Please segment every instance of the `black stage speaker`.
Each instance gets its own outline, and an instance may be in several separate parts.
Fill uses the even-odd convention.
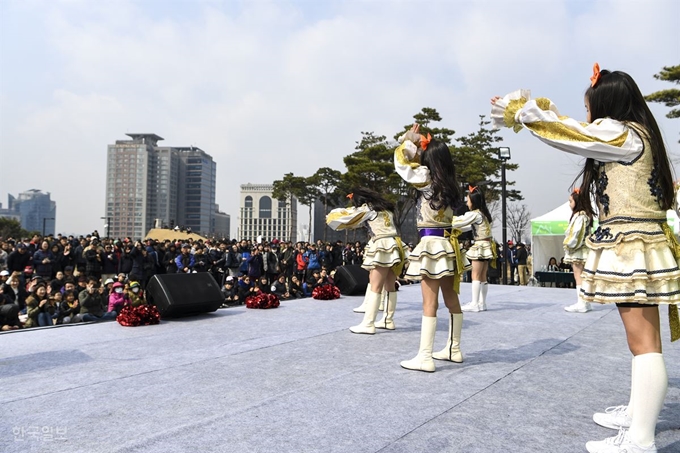
[[[338,267],[334,276],[334,283],[343,295],[361,295],[365,294],[367,286],[369,282],[369,272],[361,267],[360,265],[348,265],[344,266]]]
[[[221,306],[224,300],[219,286],[209,272],[192,273],[160,274],[152,276],[147,286],[146,293],[148,302],[156,306],[162,318],[186,316],[215,311]]]

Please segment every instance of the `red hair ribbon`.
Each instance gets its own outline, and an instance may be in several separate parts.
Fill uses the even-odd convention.
[[[595,86],[599,80],[600,76],[600,68],[598,63],[596,62],[593,67],[593,74],[590,78],[591,83],[591,87]]]
[[[426,149],[432,138],[430,134],[428,133],[427,137],[426,137],[423,135],[420,136],[420,146],[422,150],[426,150]]]
[[[477,186],[473,186],[469,185],[468,188],[469,193],[471,193],[476,192],[474,191],[478,190],[478,187]]]
[[[574,188],[573,192],[577,194],[580,194],[580,188]]]
[[[346,199],[347,198],[351,200],[353,199],[353,193],[350,193],[346,195]]]

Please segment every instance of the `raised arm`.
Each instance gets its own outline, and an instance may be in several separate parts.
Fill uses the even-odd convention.
[[[637,133],[624,123],[608,118],[598,119],[591,123],[582,123],[568,117],[560,116],[556,106],[548,98],[539,98],[532,100],[530,90],[517,90],[501,98],[497,97],[493,98],[491,116],[494,127],[510,127],[517,132],[525,127],[535,136],[547,144],[560,150],[605,162],[618,161],[629,162],[636,158],[643,150],[643,143]]]
[[[356,208],[352,207],[348,208],[340,208],[334,209],[327,214],[326,218],[326,222],[328,226],[335,230],[340,230],[353,229],[361,227],[365,221],[374,219],[377,213],[364,204],[360,207]]]

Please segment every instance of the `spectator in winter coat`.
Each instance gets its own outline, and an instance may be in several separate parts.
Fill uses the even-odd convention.
[[[178,273],[177,265],[175,260],[178,255],[175,244],[171,243],[168,247],[163,257],[163,265],[167,274]]]
[[[194,265],[193,270],[197,272],[207,272],[209,268],[210,264],[210,260],[208,256],[204,252],[205,249],[203,247],[197,246],[196,250],[193,256],[194,258]]]
[[[63,299],[59,306],[59,312],[57,320],[57,324],[68,324],[76,321],[77,316],[80,310],[79,302],[74,291],[66,291],[63,295]]]
[[[176,257],[175,262],[177,269],[177,273],[191,273],[193,269],[194,265],[194,256],[190,252],[191,248],[188,243],[183,243],[181,249],[181,254]]]
[[[254,281],[258,280],[260,276],[262,276],[264,268],[262,255],[256,247],[252,252],[251,256],[247,260],[247,275]]]
[[[236,287],[234,285],[234,277],[227,276],[225,282],[221,290],[224,298],[224,302],[222,306],[224,308],[231,305],[235,305],[241,303]]]
[[[225,265],[228,272],[229,276],[233,277],[234,279],[238,277],[239,273],[239,269],[242,261],[242,256],[238,250],[238,246],[235,244],[228,249],[226,258],[225,259]]]
[[[124,306],[130,304],[130,300],[125,293],[125,289],[123,284],[119,282],[115,282],[113,285],[113,291],[108,297],[108,311],[111,312],[115,311],[116,313],[120,313],[120,312]]]
[[[27,250],[26,245],[22,243],[18,243],[15,250],[9,254],[7,261],[7,269],[11,274],[18,271],[20,274],[20,281],[22,285],[25,284],[25,277],[23,277],[23,272],[25,268],[31,264],[31,257]]]
[[[86,289],[80,292],[79,297],[80,312],[82,316],[82,321],[103,321],[115,319],[117,314],[116,312],[105,311],[104,307],[108,307],[108,303],[103,296],[103,287],[97,287],[97,280],[94,278],[89,278],[86,285]]]
[[[265,245],[264,249],[263,260],[265,274],[268,282],[273,283],[276,279],[280,271],[279,260],[275,251],[273,251],[269,245]]]
[[[279,275],[277,280],[275,280],[271,287],[271,293],[277,296],[282,300],[287,300],[291,298],[290,293],[289,293],[285,282],[286,278],[284,274]]]
[[[118,268],[119,262],[118,255],[115,250],[113,246],[108,244],[104,246],[104,251],[102,257],[102,271],[101,278],[104,280],[115,277],[118,272]]]
[[[35,274],[41,276],[45,281],[49,281],[53,275],[53,265],[56,260],[55,255],[51,252],[49,244],[47,241],[42,241],[40,248],[33,255],[33,266],[35,270]]]
[[[247,297],[254,295],[254,285],[251,281],[250,277],[246,275],[241,279],[239,279],[238,284],[238,293],[239,299],[241,303],[245,303]]]

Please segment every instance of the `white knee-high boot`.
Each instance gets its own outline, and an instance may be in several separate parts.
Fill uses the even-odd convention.
[[[418,355],[413,359],[401,362],[400,365],[404,368],[412,370],[431,372],[435,372],[435,364],[432,357],[432,353],[436,329],[437,319],[436,317],[430,317],[422,316],[422,322],[420,344]]]
[[[395,325],[393,319],[396,308],[397,302],[397,292],[396,291],[392,292],[387,292],[388,297],[384,299],[386,304],[384,314],[381,320],[375,323],[376,328],[391,330],[395,330]]]
[[[359,313],[365,313],[365,311],[367,300],[369,296],[369,292],[371,291],[371,287],[370,282],[367,286],[364,299],[361,305],[353,309],[354,312]]]
[[[460,347],[460,342],[463,320],[463,313],[457,314],[449,313],[449,333],[446,346],[442,350],[432,354],[432,358],[439,360],[445,360],[459,363],[463,363],[463,356]]]
[[[479,300],[480,311],[485,311],[487,310],[486,301],[488,290],[488,282],[481,282],[481,289],[480,293]]]
[[[668,379],[664,359],[662,353],[648,353],[639,355],[634,358],[635,362],[632,391],[633,395],[633,402],[632,421],[629,433],[630,439],[639,446],[648,447],[654,443],[655,429],[659,414],[663,406],[667,390]]]
[[[382,298],[382,293],[374,293],[369,289],[367,292],[365,313],[362,321],[359,325],[350,327],[350,332],[361,334],[375,334],[375,327],[374,323],[378,311],[378,307]]]
[[[465,305],[461,306],[461,310],[463,311],[476,312],[480,312],[479,300],[481,293],[481,281],[473,280],[471,285],[472,287],[471,298],[471,302]]]
[[[581,297],[581,286],[576,286],[577,300],[578,301],[574,304],[563,308],[565,311],[575,313],[585,313],[592,310],[591,304],[584,301]]]

